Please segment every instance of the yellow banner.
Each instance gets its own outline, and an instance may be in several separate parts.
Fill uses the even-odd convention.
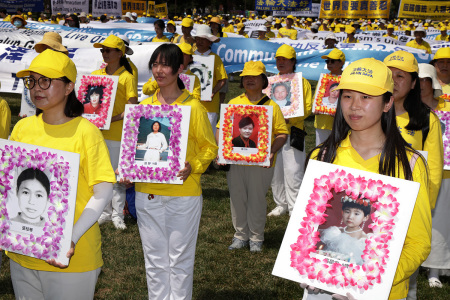
[[[321,0],[320,16],[318,17],[327,19],[336,18],[383,18],[388,19],[391,0],[376,0],[372,1],[366,0]]]
[[[398,16],[400,18],[410,18],[427,19],[440,20],[450,18],[450,2],[446,1],[428,1],[406,0],[402,0],[399,7]]]
[[[158,17],[168,16],[168,12],[167,3],[163,3],[165,4],[161,4],[155,5],[155,12]]]
[[[140,17],[146,10],[146,4],[145,0],[144,1],[130,0],[122,0],[122,14],[125,15],[127,11],[128,12],[136,12]]]
[[[153,16],[157,15],[155,13],[155,1],[148,1],[147,4],[148,2],[147,12],[147,16]]]

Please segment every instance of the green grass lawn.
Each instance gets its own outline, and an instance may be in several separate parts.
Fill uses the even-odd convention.
[[[231,241],[234,231],[232,225],[229,204],[229,196],[225,172],[221,171],[212,171],[202,176],[202,184],[204,201],[197,246],[194,276],[194,299],[301,299],[303,292],[297,283],[273,276],[271,272],[289,219],[287,215],[267,219],[263,252],[254,254],[246,250],[228,251],[227,248]],[[132,218],[126,218],[127,229],[123,231],[116,231],[111,223],[102,225],[103,257],[105,262],[97,284],[96,299],[146,299],[147,293],[144,262],[137,224]],[[432,289],[428,287],[425,270],[420,272],[419,280],[418,299],[448,300],[450,293],[450,277],[443,277],[444,289]],[[0,272],[0,299],[15,299],[10,279],[8,259],[4,256]],[[20,103],[18,95],[1,94],[10,104],[13,117],[13,125],[17,122]],[[307,151],[313,148],[315,141],[313,122],[313,116],[306,119],[307,143]],[[241,93],[238,82],[230,82],[230,90],[227,96],[227,101]],[[269,212],[275,207],[270,190],[266,197]],[[235,80],[240,79],[235,75]]]

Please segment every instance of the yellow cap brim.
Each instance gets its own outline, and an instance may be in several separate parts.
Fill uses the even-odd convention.
[[[357,82],[359,83],[351,82],[343,82],[345,83],[340,83],[337,87],[331,90],[331,91],[338,90],[351,90],[363,93],[369,95],[374,96],[378,96],[382,95],[387,92],[393,92],[383,88],[363,83]]]
[[[102,48],[102,46],[108,47],[110,48],[117,49],[121,50],[122,54],[125,54],[125,49],[126,51],[125,45],[121,48],[123,49],[116,48],[118,47],[114,44],[111,44],[103,42],[104,43],[94,43],[93,46],[95,48]]]
[[[67,75],[65,74],[49,68],[47,67],[34,67],[24,70],[22,70],[16,73],[16,77],[23,78],[21,77],[26,77],[30,76],[30,72],[34,72],[42,75],[48,78],[59,78],[64,77]],[[73,82],[75,82],[76,78],[68,78]]]

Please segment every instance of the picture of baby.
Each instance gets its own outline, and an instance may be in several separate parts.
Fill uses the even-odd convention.
[[[340,84],[336,82],[334,82],[329,86],[328,93],[328,97],[323,97],[322,100],[322,105],[329,107],[336,107],[339,96],[339,90],[332,90],[335,88]]]
[[[272,86],[272,97],[273,99],[280,107],[287,106],[291,105],[290,96],[290,83],[288,82],[279,82],[281,83],[277,83]]]
[[[232,141],[233,147],[238,147],[255,148],[257,147],[255,142],[251,139],[250,138],[253,133],[255,125],[251,117],[250,116],[246,116],[241,119],[238,124],[239,128],[239,135],[236,136]]]
[[[102,86],[91,86],[88,88],[88,92],[85,99],[87,103],[84,104],[84,114],[99,114],[102,106],[103,91],[104,87]]]
[[[46,221],[43,215],[46,212],[50,193],[50,182],[46,174],[38,169],[28,168],[21,172],[17,179],[16,186],[16,190],[18,201],[20,211],[17,216],[10,220],[13,221],[35,226],[39,227],[43,227]]]
[[[318,250],[317,252],[322,255],[360,265],[363,265],[362,255],[366,246],[365,241],[368,236],[363,230],[365,223],[369,219],[371,211],[370,200],[362,198],[354,199],[346,195],[341,198],[342,208],[342,215],[341,226],[331,226],[325,229],[319,229],[321,242],[319,242]]]

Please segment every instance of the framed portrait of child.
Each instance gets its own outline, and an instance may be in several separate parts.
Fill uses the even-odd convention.
[[[219,156],[218,163],[231,164],[270,166],[270,161],[269,159],[270,155],[273,109],[271,106],[255,105],[235,105],[221,104],[221,110],[219,140]]]
[[[0,233],[0,248],[9,251],[45,260],[53,259],[67,266],[69,261],[66,256],[71,244],[73,227],[79,167],[79,154],[5,140],[0,140],[0,148],[1,156],[4,161],[0,167],[0,172],[6,174],[0,178],[0,227],[4,229]]]
[[[340,79],[340,75],[336,75],[326,74],[322,73],[318,82],[315,95],[314,96],[312,112],[315,114],[325,114],[335,116],[336,108],[339,96],[339,90],[334,89],[339,85]]]
[[[213,88],[214,68],[214,56],[211,55],[207,56],[193,55],[193,63],[189,67],[190,71],[199,78],[201,87],[201,101],[212,101],[211,97]]]
[[[108,130],[110,126],[116,94],[119,76],[93,75],[83,75],[77,79],[76,86],[76,92],[77,98],[84,106],[84,112],[82,116],[102,130]]]
[[[154,105],[126,105],[125,112],[119,163],[119,177],[135,182],[145,182],[175,184],[183,184],[183,181],[175,175],[184,167],[186,155],[188,136],[189,132],[190,110],[190,106]]]
[[[418,193],[420,184],[415,182],[313,160],[310,160],[279,252],[275,264],[272,274],[280,277],[310,285],[329,292],[344,295],[349,292],[357,299],[388,299]]]
[[[299,73],[295,73],[280,75],[276,75],[268,78],[269,83],[267,88],[263,90],[263,94],[264,93],[279,105],[283,114],[284,118],[290,118],[299,117],[304,115],[303,88],[302,78],[302,74],[300,71]]]

